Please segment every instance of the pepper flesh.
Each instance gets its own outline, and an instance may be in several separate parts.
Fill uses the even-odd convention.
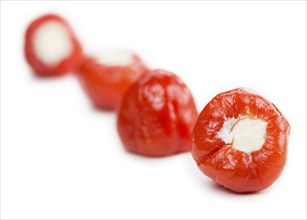
[[[203,109],[198,118],[193,131],[192,140],[192,154],[198,166],[203,173],[219,184],[235,192],[252,192],[262,190],[270,186],[281,174],[286,162],[288,139],[290,131],[290,125],[278,109],[270,102],[258,95],[249,92],[244,89],[240,88],[219,94],[212,99]],[[225,143],[216,135],[222,127],[225,120],[231,118],[241,118],[260,119],[267,122],[266,133],[264,143],[260,149],[249,153],[235,149],[232,145]]]
[[[78,75],[81,84],[84,90],[91,100],[93,104],[97,107],[101,109],[108,109],[112,110],[116,108],[128,87],[142,75],[148,71],[146,66],[138,56],[134,54],[132,57],[132,63],[126,66],[112,66],[104,65],[98,62],[96,58],[90,57],[86,58],[81,65]]]
[[[184,83],[174,74],[160,70],[156,70],[148,73],[143,76],[129,88],[122,101],[118,109],[117,128],[121,139],[127,150],[143,155],[150,156],[165,156],[190,150],[191,139],[191,135],[198,113],[192,96],[190,91]]]

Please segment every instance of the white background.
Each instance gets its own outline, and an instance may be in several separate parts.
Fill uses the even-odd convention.
[[[271,218],[285,219],[306,218],[306,2],[302,1],[247,1],[217,1],[192,1],[123,2],[73,1],[57,2],[48,1],[40,2],[6,2],[1,2],[1,215],[2,219],[19,218],[39,219],[46,218],[85,218],[223,218],[227,219],[236,218]],[[286,116],[292,127],[290,139],[287,164],[281,177],[268,189],[259,193],[242,195],[232,193],[219,187],[201,173],[189,153],[158,159],[147,158],[134,155],[125,151],[120,143],[116,130],[114,113],[94,110],[73,76],[51,79],[39,79],[34,77],[23,56],[23,40],[25,28],[33,18],[47,12],[55,12],[64,16],[72,25],[88,53],[105,48],[126,48],[136,50],[152,68],[162,68],[175,72],[190,86],[199,110],[218,93],[238,87],[250,87],[271,100]]]

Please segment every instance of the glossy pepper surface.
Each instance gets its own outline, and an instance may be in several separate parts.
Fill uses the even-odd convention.
[[[175,74],[161,70],[156,70],[148,73],[143,76],[130,87],[124,96],[118,110],[117,127],[120,137],[126,149],[135,153],[148,156],[165,156],[181,152],[190,150],[191,138],[192,130],[198,115],[193,98],[190,91],[187,87]]]
[[[108,109],[112,110],[116,108],[120,101],[127,88],[143,74],[148,71],[147,68],[141,59],[135,54],[131,54],[131,60],[128,64],[122,65],[115,65],[117,64],[108,65],[101,62],[95,57],[87,57],[81,65],[78,76],[82,86],[85,92],[91,100],[94,105],[95,106],[101,109]]]
[[[219,94],[212,99],[203,109],[198,118],[193,132],[192,141],[192,153],[195,160],[201,171],[206,175],[219,184],[235,192],[252,192],[262,190],[270,186],[281,174],[286,162],[287,153],[288,139],[290,128],[289,124],[283,115],[273,104],[262,97],[253,93],[249,92],[244,89],[239,88]],[[254,120],[260,120],[266,123],[266,129],[263,143],[260,149],[249,152],[236,149],[233,145],[234,139],[227,143],[220,138],[218,134],[225,125],[225,120],[238,120],[237,122],[246,118]],[[255,138],[257,134],[255,132],[254,136],[248,138]],[[234,123],[230,131],[236,124]],[[241,132],[244,133],[248,128]]]

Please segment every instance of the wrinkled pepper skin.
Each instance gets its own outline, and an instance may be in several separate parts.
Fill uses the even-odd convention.
[[[130,87],[124,97],[118,109],[117,127],[119,135],[126,149],[130,151],[141,155],[158,157],[171,155],[173,154],[190,150],[192,130],[197,118],[198,114],[193,98],[190,91],[187,87],[175,74],[161,70],[155,70],[146,74]]]
[[[141,59],[135,54],[133,56],[133,61],[130,65],[126,66],[109,66],[98,63],[95,58],[91,57],[86,58],[81,65],[78,75],[79,80],[84,90],[87,95],[91,100],[95,107],[101,109],[105,109],[114,110],[119,103],[123,95],[131,84],[137,80],[140,76],[146,73],[148,69]]]
[[[83,58],[83,53],[81,45],[78,40],[69,24],[66,20],[59,16],[54,14],[48,14],[38,18],[33,21],[28,27],[26,31],[25,37],[24,48],[25,57],[28,63],[34,71],[35,75],[49,77],[62,75],[78,69],[79,65]],[[66,30],[71,42],[72,46],[72,51],[69,56],[68,56],[55,65],[50,65],[46,64],[36,55],[33,43],[34,35],[37,29],[42,25],[49,21],[53,21],[61,24]]]
[[[246,192],[253,192],[265,189],[271,185],[281,174],[286,162],[287,153],[288,139],[290,128],[289,124],[280,111],[270,102],[258,95],[249,92],[244,89],[239,88],[219,94],[212,99],[203,109],[198,118],[193,131],[192,140],[192,154],[198,166],[203,173],[219,184],[233,191],[241,193]],[[240,116],[261,119],[267,122],[265,142],[259,150],[248,153],[235,149],[230,144],[226,144],[220,139],[216,135],[223,125],[226,118],[237,118]]]

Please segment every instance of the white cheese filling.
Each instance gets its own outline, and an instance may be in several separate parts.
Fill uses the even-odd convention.
[[[218,133],[217,132],[217,137],[224,141],[224,143],[228,144],[232,144],[232,147],[238,150],[248,153],[261,149],[261,148],[265,141],[266,134],[267,122],[259,119],[241,118],[230,118],[226,119],[222,127]]]
[[[65,58],[69,56],[72,52],[72,43],[69,35],[65,27],[61,23],[54,21],[48,21],[37,28],[34,34],[33,39],[33,44],[35,53],[38,58],[44,63],[48,65],[55,65]]]
[[[105,50],[100,52],[96,54],[96,60],[99,64],[109,66],[129,66],[133,61],[133,53],[127,50],[112,49],[109,50]]]

